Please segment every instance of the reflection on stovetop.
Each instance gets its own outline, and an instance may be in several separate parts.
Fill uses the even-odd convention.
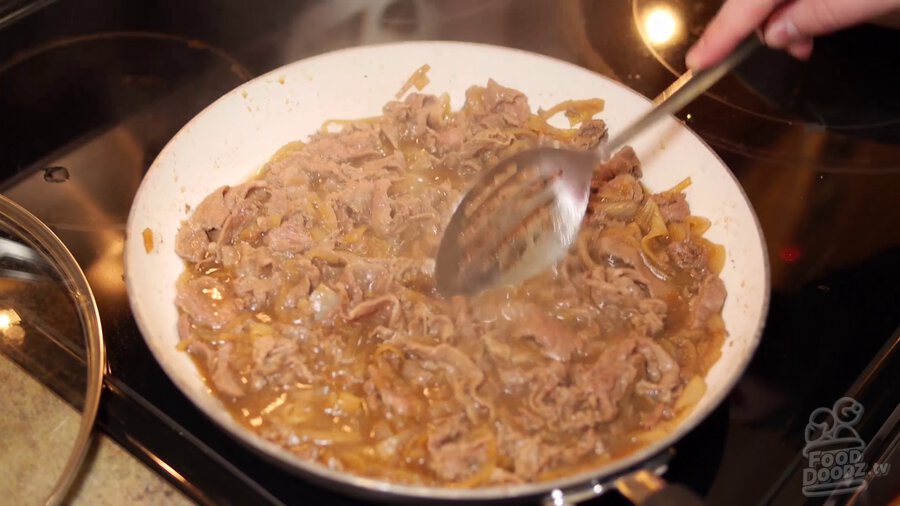
[[[680,72],[683,53],[718,3],[689,0],[609,2],[514,0],[409,0],[259,1],[250,9],[244,3],[201,0],[156,6],[146,2],[88,1],[54,3],[0,30],[0,115],[4,120],[3,193],[31,210],[60,236],[80,261],[96,294],[107,339],[111,372],[100,419],[102,428],[201,503],[265,503],[319,501],[349,504],[353,501],[311,485],[259,459],[215,427],[176,390],[151,357],[133,322],[125,294],[121,256],[127,212],[141,177],[164,144],[197,112],[237,84],[289,61],[341,47],[409,39],[453,39],[509,45],[574,61],[653,97]],[[845,392],[900,325],[896,303],[900,296],[900,212],[900,151],[891,121],[899,102],[885,83],[896,83],[896,69],[869,59],[865,73],[842,67],[851,76],[838,87],[816,86],[815,76],[835,58],[837,44],[896,40],[896,34],[865,29],[824,44],[811,66],[800,66],[767,52],[686,110],[682,117],[715,147],[739,178],[759,214],[772,262],[774,292],[768,326],[756,358],[730,400],[679,444],[668,476],[706,494],[712,504],[753,504],[768,496],[785,504],[801,502],[800,487],[787,486],[803,441],[803,425],[812,408],[828,405]],[[883,422],[874,406],[867,437]],[[856,115],[852,98],[868,92]],[[878,387],[897,392],[896,379]],[[881,81],[865,74],[875,72],[895,80]],[[598,503],[620,502],[609,495]]]
[[[885,61],[884,55],[896,53],[900,46],[900,32],[891,29],[865,26],[818,39],[810,62],[802,63],[780,52],[764,49],[757,51],[735,74],[723,80],[696,106],[689,107],[687,111],[711,108],[713,103],[741,120],[783,133],[793,127],[810,128],[833,133],[833,137],[848,136],[894,144],[900,143],[900,97],[896,93],[900,80],[900,70]],[[716,10],[718,3],[683,0],[633,0],[612,5],[594,2],[572,2],[574,19],[586,14],[587,24],[582,28],[572,22],[571,39],[592,65],[648,95],[656,94],[677,76],[686,71],[684,55]],[[748,154],[765,147],[762,139],[746,139],[743,148]],[[703,129],[702,117],[691,113],[692,127]],[[603,30],[615,18],[625,29]],[[841,159],[820,160],[817,165],[837,164]],[[638,49],[632,51],[618,50],[623,43]],[[895,160],[888,159],[889,165],[896,170]]]

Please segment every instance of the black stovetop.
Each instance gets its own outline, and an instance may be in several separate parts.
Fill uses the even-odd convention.
[[[516,47],[570,60],[620,81],[651,97],[663,89],[680,70],[685,49],[718,2],[477,0],[316,1],[264,0],[252,3],[199,0],[184,2],[131,2],[108,0],[0,3],[0,110],[2,191],[49,225],[76,255],[97,296],[107,342],[110,369],[99,420],[100,428],[199,503],[246,504],[324,502],[354,505],[353,498],[316,487],[268,463],[227,436],[180,394],[153,360],[132,319],[124,289],[121,254],[128,208],[144,172],[167,140],[196,113],[234,86],[287,62],[341,47],[396,40],[425,39],[478,41]],[[889,418],[898,406],[898,328],[900,324],[900,97],[900,33],[868,26],[819,41],[812,61],[804,66],[769,51],[760,54],[680,116],[717,150],[740,180],[757,211],[767,239],[774,277],[771,308],[761,345],[751,365],[726,403],[677,445],[666,477],[702,493],[710,504],[816,503],[802,495],[804,429],[811,412],[849,393],[867,409],[856,430],[866,442],[885,429],[896,438],[896,419]],[[681,33],[664,45],[649,44],[639,25],[648,10],[662,8],[676,19]],[[48,184],[44,176],[50,167],[65,167],[70,177],[61,184]],[[60,360],[77,369],[79,361],[49,349],[41,360]],[[76,391],[50,384],[75,406],[82,402]],[[621,499],[606,495],[597,504],[616,504]]]

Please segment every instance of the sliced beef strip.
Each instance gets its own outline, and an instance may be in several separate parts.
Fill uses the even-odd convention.
[[[636,342],[636,351],[645,358],[645,373],[646,379],[639,380],[635,385],[635,392],[660,403],[669,403],[673,401],[675,392],[679,389],[681,381],[679,375],[680,368],[675,360],[657,343],[651,339],[645,338],[638,338]]]
[[[565,381],[567,377],[567,368],[557,361],[547,361],[547,363],[540,363],[538,368],[532,365],[525,366],[521,365],[509,367],[499,367],[497,370],[498,375],[508,390],[517,391],[519,387],[526,386],[533,392],[541,390],[548,391]]]
[[[606,163],[599,165],[595,171],[592,183],[592,189],[596,191],[605,183],[622,174],[628,174],[636,178],[641,177],[641,164],[634,151],[630,146],[625,146],[615,153]]]
[[[702,329],[706,327],[711,317],[721,313],[727,294],[725,286],[722,280],[717,276],[713,275],[709,275],[701,284],[697,294],[690,302],[690,315],[691,327],[695,329]]]
[[[596,148],[607,133],[607,127],[604,121],[597,119],[590,119],[582,122],[577,133],[571,143],[572,147],[576,149],[585,150]]]
[[[391,233],[393,222],[391,200],[387,193],[392,183],[387,179],[379,179],[374,184],[371,200],[371,220],[370,224],[373,230],[378,234],[385,237]]]
[[[314,245],[314,241],[307,231],[302,215],[295,215],[286,219],[279,225],[267,232],[264,240],[266,245],[273,251],[277,252],[298,254],[305,251]]]
[[[317,378],[308,365],[300,349],[300,345],[297,340],[274,333],[273,334],[260,336],[253,341],[252,356],[253,363],[250,378],[250,384],[254,389],[259,390],[266,386],[285,386],[294,385],[299,382],[306,384],[314,382]]]
[[[483,130],[476,134],[466,139],[464,143],[460,146],[459,155],[463,158],[468,159],[477,158],[490,159],[495,157],[497,152],[510,146],[515,141],[515,136],[508,132],[503,131],[497,128],[492,128]]]
[[[350,210],[355,217],[359,217],[361,222],[365,218],[370,209],[370,202],[372,197],[373,183],[372,181],[366,179],[349,182],[336,194],[335,201],[340,207],[344,207]]]
[[[270,162],[265,167],[265,179],[272,185],[291,191],[308,191],[312,183],[320,184],[326,181],[346,182],[354,179],[354,176],[360,176],[351,165],[321,158],[313,153],[305,150],[301,150],[282,159]],[[300,200],[295,198],[294,201]]]
[[[229,365],[231,354],[233,350],[233,343],[224,344],[215,349],[207,343],[200,341],[193,341],[188,346],[188,351],[205,362],[214,387],[222,394],[231,397],[242,397],[245,393],[244,386]]]
[[[417,335],[433,337],[438,337],[442,341],[446,341],[455,334],[455,327],[451,318],[443,314],[435,314],[432,308],[427,304],[423,302],[410,302],[406,305],[405,316],[407,333],[410,335]]]
[[[669,259],[678,267],[693,274],[703,271],[708,266],[708,256],[703,246],[691,241],[673,241],[667,245],[666,250]]]
[[[209,231],[220,229],[231,212],[225,202],[225,195],[229,190],[228,185],[219,188],[209,195],[197,206],[189,219],[177,231],[175,248],[178,255],[187,260],[196,263],[206,257],[211,240],[208,235]]]
[[[176,235],[176,253],[186,260],[193,262],[200,262],[224,243],[229,243],[234,235],[246,222],[254,217],[261,203],[267,199],[268,195],[264,193],[266,184],[262,181],[253,181],[233,187],[223,186],[205,198],[197,207],[189,219],[181,225]]]
[[[668,311],[668,305],[664,300],[648,298],[639,300],[637,304],[637,311],[628,318],[633,328],[639,333],[643,335],[652,336],[662,331],[665,325],[665,321]]]
[[[526,483],[521,477],[502,468],[496,467],[491,472],[491,473],[488,477],[487,482],[493,485],[516,485]]]
[[[177,294],[175,302],[179,309],[189,316],[194,323],[214,329],[218,329],[237,317],[240,313],[228,288],[222,283],[214,278],[207,276],[202,276],[179,281]]]
[[[649,338],[626,338],[613,344],[603,351],[592,364],[576,366],[567,380],[552,375],[537,373],[527,407],[544,420],[547,427],[566,431],[591,429],[599,424],[614,419],[619,414],[619,403],[633,385],[638,393],[654,401],[665,403],[671,402],[680,384],[679,369],[676,362],[660,346]],[[641,373],[645,378],[637,380]]]
[[[361,160],[378,157],[382,155],[380,135],[380,129],[374,126],[359,123],[348,125],[339,133],[327,135],[319,134],[314,135],[307,146],[302,150],[308,155],[324,160],[341,163]]]
[[[178,317],[177,328],[180,341],[188,341],[192,336],[192,325],[190,317],[185,313],[181,312]]]
[[[568,401],[563,406],[564,427],[573,428],[589,428],[598,423],[609,421],[616,417],[619,411],[618,403],[623,398],[629,387],[636,377],[637,371],[630,357],[633,351],[633,344],[629,339],[619,343],[614,344],[600,354],[594,363],[580,372],[573,373],[574,383],[568,390]]]
[[[397,150],[383,157],[370,160],[363,162],[360,166],[365,173],[370,175],[391,176],[408,169],[408,163],[405,157],[401,151]],[[358,182],[365,182],[363,180]]]
[[[376,298],[366,300],[356,305],[348,310],[345,317],[347,321],[353,321],[365,318],[369,318],[377,312],[383,309],[389,309],[389,316],[388,325],[392,327],[398,322],[400,309],[400,300],[394,295],[384,295]]]
[[[562,322],[549,317],[536,306],[532,305],[525,310],[520,312],[521,317],[516,322],[512,332],[515,337],[531,337],[539,344],[543,353],[549,358],[563,362],[569,361],[573,355],[581,351],[584,345],[582,338],[569,326]]]
[[[679,192],[677,193],[664,193],[656,194],[651,197],[658,205],[661,213],[666,222],[679,222],[684,220],[690,216],[690,208],[686,200],[684,193]]]
[[[532,480],[536,478],[541,469],[541,441],[539,436],[530,436],[502,424],[498,430],[499,445],[503,454],[509,456],[512,461],[513,473],[522,480]]]
[[[431,95],[416,93],[411,93],[402,101],[389,102],[384,108],[384,115],[393,123],[401,126],[405,134],[415,138],[422,138],[429,132],[444,126],[444,106],[437,98]],[[394,147],[399,148],[399,143],[393,131],[386,136],[391,140]]]
[[[261,209],[271,196],[263,181],[252,181],[232,188],[225,196],[225,201],[231,212],[222,225],[221,229],[209,231],[210,238],[214,240],[218,246],[226,244],[235,244],[238,235],[244,227],[255,220],[257,216],[261,214]]]
[[[499,85],[496,81],[490,79],[487,84],[482,99],[487,110],[500,115],[506,124],[519,127],[523,125],[531,113],[527,98],[524,94],[519,91]]]
[[[462,145],[465,138],[465,133],[462,128],[456,127],[450,127],[436,134],[436,146],[439,152],[447,153],[459,149]]]
[[[584,431],[575,444],[560,445],[546,442],[538,435],[531,435],[501,424],[498,429],[498,446],[502,454],[507,456],[512,462],[513,471],[515,476],[524,481],[532,481],[539,477],[540,473],[557,466],[576,463],[591,453],[598,454],[603,453],[603,446],[594,431]]]
[[[661,279],[648,267],[638,244],[629,242],[620,236],[604,235],[591,244],[596,250],[596,258],[609,257],[614,257],[624,262],[637,271],[641,279],[645,281],[652,297],[661,299],[665,299],[673,294],[673,288]]]
[[[233,292],[239,299],[238,304],[242,310],[257,311],[264,307],[270,299],[280,288],[282,283],[280,276],[264,278],[252,276],[245,276],[232,280],[232,286]]]
[[[425,401],[407,385],[391,366],[383,361],[368,366],[370,390],[374,388],[381,402],[400,417],[418,419],[425,413],[426,409]]]
[[[265,306],[270,299],[278,292],[283,283],[283,276],[275,269],[276,262],[272,253],[265,245],[255,248],[244,242],[240,242],[235,249],[238,251],[238,259],[233,268],[236,275],[231,284],[234,293],[237,297],[237,304],[241,309],[256,311]]]
[[[420,356],[426,361],[432,361],[446,371],[446,379],[450,384],[457,401],[461,404],[470,420],[475,421],[479,418],[478,407],[483,406],[491,410],[493,405],[479,396],[477,390],[485,378],[484,373],[472,360],[468,355],[452,345],[442,343],[435,346],[424,345],[410,341],[404,341],[399,344],[408,350]]]
[[[489,455],[490,435],[486,433],[474,435],[467,429],[464,416],[452,415],[436,422],[429,430],[426,446],[429,455],[428,466],[442,480],[453,482],[459,482],[476,474],[482,467],[488,463]]]
[[[387,263],[369,262],[359,262],[348,264],[345,268],[351,271],[355,279],[362,287],[362,292],[367,296],[372,296],[386,293],[392,288],[394,277],[402,267],[400,267],[401,261],[392,261]]]
[[[636,269],[632,268],[608,267],[600,265],[592,269],[584,281],[590,288],[591,297],[596,305],[615,306],[622,312],[621,316],[628,319],[635,330],[642,335],[654,335],[663,329],[668,310],[668,305],[664,300],[651,297],[649,291],[650,281]]]

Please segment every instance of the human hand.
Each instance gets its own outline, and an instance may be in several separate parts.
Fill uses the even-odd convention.
[[[727,0],[708,26],[699,40],[687,53],[686,62],[689,69],[698,70],[711,66],[725,57],[745,37],[758,28],[762,27],[763,40],[769,47],[785,50],[796,58],[808,59],[813,49],[813,37],[865,22],[899,8],[900,0]]]

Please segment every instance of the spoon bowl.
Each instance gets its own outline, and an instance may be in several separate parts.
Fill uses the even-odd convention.
[[[519,283],[539,273],[562,258],[576,237],[587,208],[592,175],[600,161],[599,153],[541,147],[523,151],[499,163],[487,172],[460,202],[445,231],[436,260],[435,275],[438,288],[444,295],[471,295],[491,286]]]
[[[484,173],[463,198],[445,229],[436,259],[435,276],[437,289],[445,296],[473,295],[488,288],[519,283],[555,265],[566,253],[576,238],[586,211],[594,171],[609,159],[609,155],[661,119],[682,109],[740,63],[762,44],[756,33],[749,36],[726,58],[714,66],[695,74],[688,70],[654,100],[654,107],[631,123],[617,135],[590,152],[548,147],[541,147],[520,152],[500,162]]]

